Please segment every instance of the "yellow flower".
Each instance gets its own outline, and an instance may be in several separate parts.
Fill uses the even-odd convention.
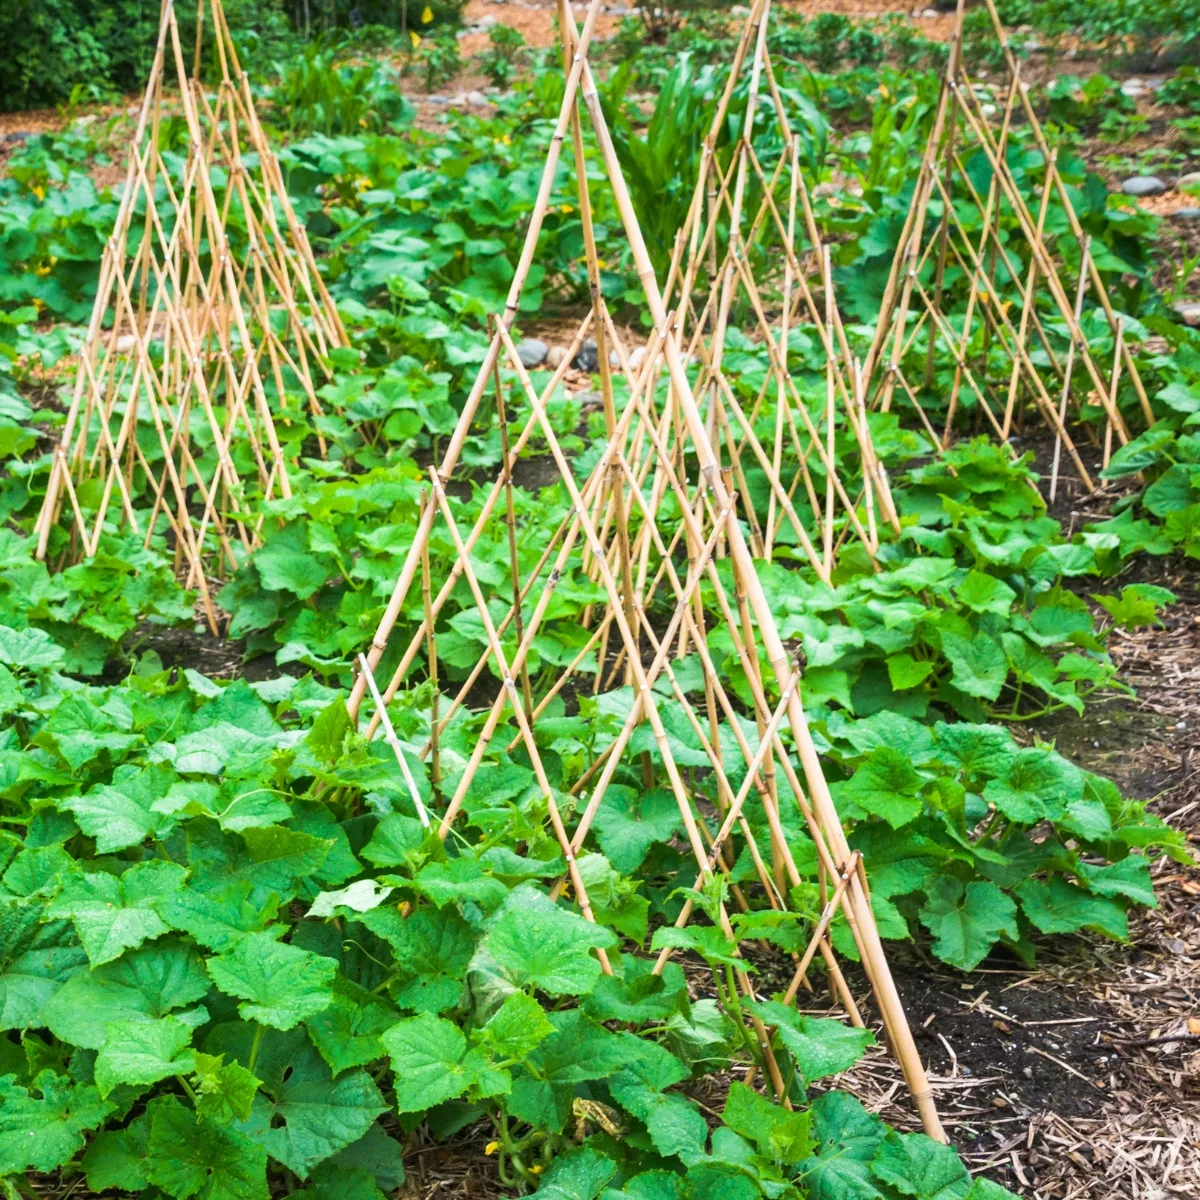
[[[410,38],[413,49],[415,49],[420,45],[421,39],[419,35],[414,31],[410,30],[409,33]]]
[[[574,206],[567,204],[562,204],[559,211],[565,214],[570,214],[575,211]]]
[[[602,258],[597,257],[597,264],[598,268],[603,269],[607,269],[609,266],[608,262]]]
[[[429,24],[433,19],[433,13],[431,8],[427,5],[426,5],[422,12],[420,20],[422,24]]]
[[[41,278],[44,278],[49,275],[52,269],[51,264],[47,262],[42,264],[35,268],[35,275]]]
[[[30,189],[39,201],[43,201],[45,197],[45,189],[39,184],[32,184]]]
[[[531,1174],[540,1175],[546,1169],[540,1164],[534,1164],[529,1169]]]
[[[359,176],[354,183],[357,191],[361,192],[369,190],[373,187],[373,182],[369,177],[363,176]]]
[[[501,1144],[499,1141],[493,1141],[488,1143],[485,1149],[485,1155],[490,1156],[496,1153]]]
[[[979,297],[981,302],[986,302],[990,299],[989,294],[986,290],[981,290],[979,293]]]

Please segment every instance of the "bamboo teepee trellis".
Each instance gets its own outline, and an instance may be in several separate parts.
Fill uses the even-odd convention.
[[[98,291],[80,360],[73,395],[37,524],[38,556],[46,556],[52,531],[65,509],[71,536],[66,557],[93,555],[112,509],[148,542],[157,525],[166,525],[175,543],[177,565],[189,586],[198,588],[211,625],[216,622],[205,574],[233,569],[258,540],[258,523],[246,513],[252,502],[290,494],[288,471],[275,422],[320,410],[315,391],[329,377],[325,359],[332,348],[346,345],[346,334],[317,269],[303,228],[294,214],[280,168],[259,121],[246,74],[241,69],[219,0],[198,0],[195,66],[189,77],[173,0],[163,0],[157,45],[132,142],[116,225],[103,254]],[[183,160],[166,145],[167,85],[176,84],[187,138]],[[220,80],[211,95],[198,79],[207,7]]]
[[[1056,438],[1050,492],[1056,488],[1063,448],[1087,492],[1096,487],[1067,423],[1087,405],[1103,409],[1105,466],[1115,443],[1127,443],[1131,433],[1116,400],[1122,373],[1130,383],[1148,423],[1154,421],[1140,376],[1068,190],[1036,114],[992,0],[986,2],[1006,64],[1006,80],[986,86],[970,79],[963,58],[963,0],[959,0],[946,70],[907,218],[886,286],[874,341],[867,358],[868,392],[874,404],[887,411],[899,390],[913,406],[935,444],[948,447],[964,386],[970,389],[996,438],[1005,443],[1013,431],[1019,398],[1033,406]],[[1011,157],[1021,124],[1042,164],[1041,195],[1032,208],[1013,173]],[[938,344],[949,350],[955,368],[945,403],[944,429],[934,431],[919,392],[930,393]],[[1102,311],[1114,344],[1111,363],[1102,362],[1084,332],[1084,304]],[[990,350],[1004,365],[1003,377],[988,376]]]
[[[714,450],[726,457],[740,491],[753,551],[769,561],[785,528],[821,578],[829,580],[838,547],[847,536],[857,536],[873,558],[883,523],[899,532],[899,522],[884,469],[874,448],[863,401],[861,364],[853,358],[834,298],[830,252],[820,236],[801,168],[801,138],[789,120],[768,49],[769,0],[747,19],[703,148],[699,174],[686,222],[678,234],[664,295],[670,305],[678,292],[677,338],[688,353],[702,364],[694,392],[707,403],[707,431]],[[726,373],[726,342],[732,312],[751,313],[754,337],[768,353],[768,372],[748,413]],[[815,329],[825,360],[824,395],[807,399],[798,391],[789,334],[803,324]],[[718,152],[718,139],[729,122],[739,82],[748,84],[740,132],[727,156]],[[835,438],[840,423],[848,433],[861,480],[856,486],[841,476]],[[751,500],[743,458],[766,477],[769,492],[765,517],[761,521]],[[778,149],[774,163],[762,161],[754,143],[769,131]],[[774,433],[765,447],[759,435],[759,417],[774,405]]]
[[[415,537],[369,651],[360,660],[348,707],[354,721],[368,695],[374,706],[367,737],[382,729],[408,779],[418,758],[447,799],[430,810],[413,796],[417,815],[447,838],[490,751],[522,750],[535,776],[567,868],[553,894],[569,885],[585,919],[596,919],[577,860],[599,809],[612,799],[613,780],[632,776],[647,789],[663,781],[674,798],[696,868],[697,887],[729,871],[732,840],[742,838],[769,906],[783,909],[802,878],[785,834],[781,805],[788,804],[817,846],[822,910],[805,953],[794,962],[793,1000],[818,953],[850,1020],[862,1021],[830,945],[829,923],[843,912],[860,951],[889,1039],[929,1134],[945,1138],[876,928],[862,860],[851,853],[818,758],[800,697],[801,676],[783,645],[738,516],[738,497],[719,464],[687,371],[674,316],[666,310],[599,101],[587,55],[603,0],[591,0],[581,29],[559,0],[566,89],[505,311],[493,321],[488,350],[449,444],[431,475]],[[549,201],[563,144],[569,137],[574,155],[592,303],[567,356],[541,389],[524,369],[510,334]],[[600,149],[654,322],[647,353],[635,370],[602,298],[584,155],[580,97]],[[546,705],[566,687],[623,698],[619,733],[595,748],[590,767],[565,791],[553,787],[535,734]],[[596,338],[607,435],[598,462],[578,481],[546,409],[577,347],[589,336]],[[561,579],[591,571],[605,597],[593,610],[587,644],[547,692],[534,696],[527,663]],[[546,443],[571,506],[530,570],[520,570],[512,470],[534,437]],[[502,434],[502,465],[468,528],[461,525],[446,487],[487,396],[494,397]],[[437,662],[437,619],[465,583],[487,647],[449,702],[441,695]],[[428,737],[418,753],[404,751],[392,735],[386,709],[423,653],[434,693]],[[475,684],[488,670],[502,681],[472,737],[469,762],[443,779],[440,739],[456,712],[481,694]],[[494,523],[506,524],[511,568],[501,585],[482,582],[471,552]],[[727,638],[751,696],[751,721],[714,662],[708,635],[718,629]],[[752,1017],[748,1027],[770,1086],[782,1101],[788,1092],[762,1021]],[[680,720],[703,755],[702,776],[686,776],[667,725]],[[431,578],[429,546],[434,535],[454,548],[453,567],[441,581]],[[524,398],[529,416],[510,438],[506,389],[512,385]],[[627,376],[628,396],[619,410],[608,365],[611,350]],[[703,685],[687,683],[678,670],[681,657],[694,652],[702,668]],[[724,901],[715,906],[717,924],[734,936]],[[635,735],[648,729],[653,750],[631,750]],[[738,970],[738,990],[753,995],[749,974]],[[664,362],[669,379],[663,396],[656,387]],[[756,0],[751,20],[761,20],[767,0]],[[739,906],[747,902],[740,885],[728,891]],[[386,654],[390,677],[375,681]],[[763,814],[755,835],[751,810]],[[418,587],[420,609],[409,608]],[[690,903],[676,923],[688,923]]]

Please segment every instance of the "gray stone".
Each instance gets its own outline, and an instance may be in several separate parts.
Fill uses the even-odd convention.
[[[1170,216],[1176,220],[1196,220],[1200,219],[1200,207],[1186,207],[1175,210]]]
[[[647,351],[645,346],[638,346],[634,348],[629,357],[629,365],[631,370],[636,372],[640,369],[646,357]]]
[[[599,359],[597,345],[594,339],[586,339],[571,364],[576,369],[590,373],[594,372],[598,369]]]
[[[566,358],[567,352],[566,348],[558,345],[550,348],[545,357],[545,365],[552,370],[557,370]]]
[[[475,31],[485,31],[493,27],[499,23],[498,18],[492,14],[487,14],[475,20],[474,27]]]
[[[1200,303],[1188,302],[1179,302],[1174,305],[1174,311],[1177,317],[1186,325],[1194,327],[1200,325]]]
[[[1200,188],[1200,170],[1183,174],[1176,182],[1177,189]]]
[[[547,343],[535,338],[527,338],[518,343],[516,347],[518,357],[525,368],[534,368],[540,366],[546,359],[549,349]]]
[[[603,396],[597,391],[591,390],[587,390],[576,393],[573,398],[579,403],[584,411],[591,409],[599,408],[603,406]]]
[[[472,106],[479,107],[487,106],[489,102],[488,98],[480,91],[476,90],[472,90],[466,94],[466,103]]]
[[[730,15],[735,18],[740,17],[745,17],[749,16],[751,11],[748,7],[739,4],[731,7],[730,11]]]
[[[450,98],[444,95],[434,94],[425,98],[429,104],[438,104],[436,105],[447,104],[450,102]]]
[[[1168,190],[1165,182],[1158,177],[1150,176],[1135,176],[1124,181],[1121,186],[1122,192],[1126,195],[1134,197],[1147,197],[1161,195]]]
[[[1132,179],[1127,179],[1121,186],[1121,190],[1128,196],[1161,196],[1166,190],[1166,184],[1155,175],[1134,175]]]
[[[1141,82],[1136,80],[1127,80],[1121,86],[1120,90],[1123,95],[1129,98],[1136,98],[1145,94],[1147,90]]]

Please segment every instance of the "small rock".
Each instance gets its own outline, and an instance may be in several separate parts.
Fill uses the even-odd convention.
[[[1200,303],[1188,302],[1181,302],[1174,305],[1175,315],[1185,324],[1192,327],[1200,325]]]
[[[922,10],[921,17],[924,19],[936,19],[939,15],[936,9],[930,8]]]
[[[1033,54],[1040,53],[1042,48],[1040,42],[1035,38],[1031,38],[1024,41],[1020,48],[1027,54]]]
[[[474,27],[476,31],[485,31],[493,27],[499,23],[498,18],[492,14],[487,14],[475,20]]]
[[[427,102],[430,104],[447,104],[450,102],[450,98],[446,96],[437,94],[426,97]]]
[[[1182,175],[1176,182],[1177,189],[1200,188],[1200,171],[1194,171]]]
[[[616,17],[622,17],[630,14],[632,10],[629,6],[619,3],[607,5],[607,11],[609,15]]]
[[[1200,208],[1196,207],[1186,207],[1175,210],[1171,215],[1172,218],[1178,220],[1195,220],[1200,219]]]
[[[452,107],[464,107],[467,103],[466,94],[460,93],[450,98],[445,102]]]
[[[465,95],[466,103],[472,106],[479,107],[487,106],[489,102],[488,98],[479,90],[472,90]]]
[[[599,392],[592,390],[588,390],[580,392],[574,394],[573,399],[579,402],[583,411],[599,408],[603,406],[603,397]]]
[[[1185,955],[1189,952],[1187,945],[1179,939],[1173,938],[1164,938],[1162,943],[1165,949],[1176,955]]]
[[[572,366],[576,369],[589,373],[595,372],[598,368],[599,360],[597,345],[594,339],[586,339],[572,362]]]
[[[986,116],[994,116],[998,110],[996,105],[989,103],[981,104],[981,112]]]
[[[122,354],[128,354],[133,352],[137,344],[137,340],[135,336],[131,334],[126,334],[117,338],[115,346],[116,352]]]
[[[1129,80],[1122,84],[1120,90],[1123,95],[1129,98],[1136,98],[1145,94],[1146,88],[1139,81],[1133,80]]]
[[[567,352],[566,348],[557,345],[550,348],[545,357],[545,365],[552,370],[557,370],[566,358]]]
[[[647,351],[645,346],[636,346],[629,356],[629,369],[635,372],[640,369],[646,357]]]
[[[748,7],[739,4],[731,7],[729,11],[731,16],[744,18],[749,16],[751,11]]]
[[[545,362],[549,349],[548,344],[535,337],[521,340],[516,347],[517,354],[523,366],[527,368],[535,368]]]
[[[1167,185],[1160,178],[1153,176],[1135,176],[1124,181],[1121,186],[1122,192],[1126,195],[1134,197],[1148,197],[1161,195],[1167,191]]]

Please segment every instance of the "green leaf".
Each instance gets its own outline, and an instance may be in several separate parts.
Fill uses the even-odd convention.
[[[722,929],[715,926],[689,925],[679,928],[672,926],[661,926],[655,931],[651,944],[653,950],[674,949],[692,951],[702,956],[711,966],[731,966],[744,970],[755,970],[752,966],[738,956],[736,943],[728,939]]]
[[[886,660],[889,681],[894,690],[901,691],[916,687],[923,683],[935,670],[936,664],[931,661],[919,661],[907,652],[890,655]]]
[[[1083,798],[1084,779],[1081,771],[1057,753],[1039,748],[1027,748],[1018,751],[1011,759],[1003,776],[987,783],[982,795],[1011,820],[1026,824],[1033,824],[1042,819],[1057,821],[1066,813],[1068,803]]]
[[[935,728],[939,756],[949,765],[955,766],[967,777],[1003,775],[1016,750],[1011,735],[1006,729],[993,725],[984,725],[959,722],[948,724],[939,722]]]
[[[679,1175],[664,1169],[641,1173],[627,1180],[622,1190],[607,1189],[602,1194],[600,1200],[685,1200],[684,1179]]]
[[[352,724],[344,699],[339,696],[336,700],[319,714],[314,721],[305,739],[306,743],[320,760],[327,763],[333,763],[340,757],[346,734],[351,728]]]
[[[125,951],[166,933],[169,927],[159,914],[158,906],[182,887],[187,870],[175,863],[150,861],[132,866],[119,878],[106,873],[69,875],[48,911],[50,917],[71,918],[93,967],[115,959]]]
[[[42,1024],[42,1009],[66,980],[86,964],[87,958],[71,925],[64,921],[42,922],[46,911],[40,904],[28,901],[21,905],[0,906],[0,1030],[21,1030]]]
[[[678,1156],[688,1165],[704,1157],[708,1134],[708,1126],[703,1116],[693,1104],[677,1093],[663,1093],[653,1088],[631,1070],[623,1070],[609,1081],[609,1091],[621,1106],[645,1123],[656,1150],[665,1157]]]
[[[984,958],[1001,935],[1017,941],[1016,904],[993,883],[978,881],[969,883],[966,887],[954,876],[940,875],[927,884],[927,899],[920,913],[921,921],[934,937],[933,949],[939,958],[963,970],[973,970]]]
[[[286,1030],[327,1008],[332,1002],[331,984],[337,971],[336,961],[280,942],[268,932],[247,935],[224,955],[208,960],[207,967],[213,982],[225,993],[243,1000],[238,1009],[244,1019]]]
[[[176,1200],[186,1200],[194,1195],[199,1200],[268,1200],[269,1193],[266,1176],[266,1150],[232,1128],[197,1118],[172,1095],[153,1100],[149,1106],[150,1132],[147,1155],[147,1173],[149,1181]]]
[[[801,1164],[799,1180],[809,1200],[881,1200],[883,1194],[874,1181],[871,1165],[887,1130],[880,1118],[866,1111],[856,1099],[843,1092],[831,1091],[818,1096],[811,1107],[816,1154]]]
[[[58,805],[71,811],[83,832],[95,838],[98,853],[107,854],[141,844],[148,837],[165,837],[175,825],[175,817],[155,811],[152,805],[165,796],[176,779],[175,773],[165,766],[144,767],[120,766],[114,774],[112,783],[95,786],[84,795],[60,801]]]
[[[418,1112],[461,1095],[471,1087],[481,1085],[490,1095],[507,1089],[508,1075],[491,1068],[481,1050],[468,1050],[465,1036],[456,1026],[445,1020],[427,1013],[400,1022],[383,1034],[382,1041],[389,1054],[396,1077],[396,1099],[399,1113]]]
[[[99,1050],[104,1042],[106,1025],[116,1020],[151,1021],[203,998],[211,986],[196,949],[166,939],[127,953],[120,959],[72,976],[45,1006],[42,1018],[55,1036],[74,1045]]]
[[[1116,862],[1103,865],[1079,863],[1076,869],[1081,879],[1086,883],[1088,890],[1098,896],[1111,897],[1121,896],[1150,908],[1157,908],[1158,904],[1150,874],[1149,862],[1144,855],[1131,854]]]
[[[790,1112],[773,1103],[739,1082],[733,1082],[727,1095],[723,1118],[728,1127],[754,1143],[762,1154],[777,1163],[793,1163],[805,1158],[812,1151],[811,1130],[811,1118],[807,1112]]]
[[[197,1115],[219,1124],[226,1124],[233,1120],[245,1120],[249,1118],[254,1098],[261,1082],[249,1071],[236,1062],[225,1064],[223,1055],[212,1055],[196,1052],[193,1056]]]
[[[838,794],[850,800],[866,813],[882,817],[893,828],[900,828],[920,815],[923,806],[919,793],[923,780],[905,756],[898,751],[885,747],[881,747],[874,750],[858,768],[850,780],[840,786]]]
[[[917,1197],[921,1200],[963,1200],[971,1186],[971,1178],[954,1149],[922,1134],[898,1134],[892,1130],[885,1139],[871,1165],[875,1176],[904,1194]]]
[[[477,1042],[495,1059],[524,1059],[556,1030],[537,1001],[523,992],[514,992],[507,997],[502,1005],[486,1024],[473,1035]]]
[[[263,1090],[255,1097],[250,1120],[241,1124],[240,1129],[265,1147],[269,1155],[303,1179],[321,1162],[362,1138],[387,1107],[372,1078],[362,1069],[349,1070],[333,1078],[328,1067],[306,1041],[301,1040],[298,1050],[290,1056],[285,1068],[277,1073],[264,1071]]]
[[[0,1076],[0,1176],[19,1174],[30,1168],[46,1174],[63,1164],[83,1148],[85,1132],[98,1126],[114,1109],[114,1105],[102,1099],[94,1086],[76,1084],[48,1069],[40,1072],[28,1088],[17,1085],[15,1075]]]
[[[617,1172],[617,1163],[589,1146],[571,1152],[556,1156],[554,1163],[539,1185],[536,1195],[543,1200],[593,1200]]]
[[[618,941],[609,931],[555,905],[547,896],[527,885],[510,893],[503,907],[491,921],[470,965],[472,974],[493,980],[507,992],[533,986],[553,995],[582,995],[590,991],[602,971],[593,951],[598,948],[613,949]]]
[[[632,874],[641,864],[652,845],[669,841],[681,824],[678,804],[673,794],[664,789],[655,789],[640,796],[635,789],[614,784],[605,794],[605,802],[596,812],[593,827],[604,854],[616,869],[624,874]]]
[[[972,570],[966,576],[954,589],[959,600],[970,610],[977,613],[993,613],[1004,617],[1009,613],[1016,598],[1016,592],[1001,580],[977,570]]]
[[[224,834],[213,823],[192,821],[188,826],[188,852],[194,886],[210,895],[224,894],[231,888],[250,884],[248,898],[251,904],[268,902],[274,893],[277,898],[290,899],[298,892],[300,881],[316,873],[325,862],[333,846],[333,841],[283,827],[249,828],[236,835]]]
[[[429,863],[418,872],[412,885],[438,907],[472,902],[489,911],[498,907],[509,893],[504,883],[486,871],[481,863],[470,857],[459,857],[443,862]]]
[[[457,1005],[463,993],[463,981],[475,947],[476,934],[454,907],[438,909],[427,906],[419,909],[405,920],[396,909],[381,907],[362,915],[362,923],[391,945],[399,971],[407,977],[392,989],[393,998],[403,1007],[415,1010],[436,1012]]]
[[[998,698],[1008,674],[1008,662],[1001,644],[993,637],[982,632],[968,638],[946,630],[941,633],[942,651],[953,667],[952,684],[966,695],[993,701]]]
[[[95,1080],[102,1097],[107,1097],[118,1084],[149,1085],[171,1076],[188,1074],[193,1068],[193,1056],[183,1051],[190,1045],[192,1028],[170,1016],[155,1021],[116,1021],[107,1023],[104,1043],[95,1062]]]
[[[776,1001],[754,1002],[752,1009],[764,1022],[775,1027],[780,1040],[795,1059],[797,1069],[805,1086],[818,1079],[844,1071],[854,1064],[875,1040],[870,1030],[856,1028],[834,1018],[818,1018],[803,1014]]]
[[[130,1192],[143,1191],[148,1185],[146,1157],[149,1134],[149,1119],[144,1113],[126,1127],[102,1131],[91,1142],[81,1161],[89,1189],[95,1193],[116,1189]]]
[[[318,1168],[317,1175],[345,1170],[366,1170],[374,1177],[377,1187],[386,1194],[394,1194],[406,1182],[403,1162],[404,1148],[400,1142],[386,1133],[377,1121],[360,1139],[337,1153]]]
[[[352,1067],[364,1065],[382,1057],[384,1052],[379,1036],[395,1023],[399,1015],[395,1007],[381,997],[339,975],[333,981],[331,1002],[325,1010],[305,1019],[305,1025],[314,1044],[335,1075]]]
[[[188,933],[205,948],[219,953],[231,948],[247,933],[258,931],[276,918],[280,898],[272,893],[257,904],[250,903],[251,883],[243,881],[215,894],[203,894],[186,886],[158,903],[157,910],[171,927]]]
[[[1073,933],[1083,929],[1091,929],[1122,942],[1128,939],[1128,922],[1123,908],[1113,900],[1087,892],[1056,875],[1047,880],[1027,880],[1014,888],[1026,916],[1035,927],[1045,934]]]

